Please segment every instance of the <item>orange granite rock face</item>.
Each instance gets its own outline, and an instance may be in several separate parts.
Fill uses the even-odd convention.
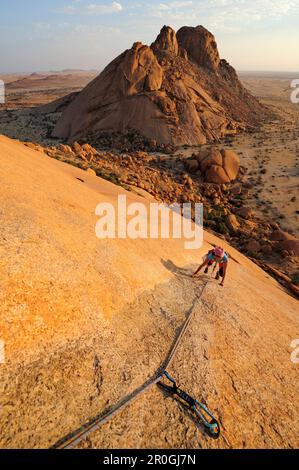
[[[265,272],[221,239],[204,231],[204,244],[198,251],[186,250],[182,240],[152,239],[98,239],[95,234],[97,219],[95,208],[101,202],[110,202],[116,211],[119,194],[125,195],[129,203],[143,203],[149,210],[149,201],[83,170],[50,158],[37,146],[29,147],[0,135],[0,231],[0,338],[5,348],[5,363],[0,365],[0,448],[43,448],[51,445],[138,388],[154,375],[165,359],[188,313],[192,310],[194,317],[175,357],[169,372],[190,395],[205,401],[222,424],[222,439],[212,441],[176,403],[155,387],[82,443],[79,447],[106,448],[291,448],[298,447],[298,366],[291,361],[291,345],[299,329],[298,302]],[[195,281],[190,276],[206,253],[215,245],[221,245],[231,255],[224,289],[212,278],[200,277]],[[208,283],[202,297],[197,298],[207,279]]]

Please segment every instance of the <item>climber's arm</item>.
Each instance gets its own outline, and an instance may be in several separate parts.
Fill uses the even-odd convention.
[[[200,272],[202,268],[208,265],[209,261],[207,258],[199,267],[192,276],[193,277],[194,277]]]

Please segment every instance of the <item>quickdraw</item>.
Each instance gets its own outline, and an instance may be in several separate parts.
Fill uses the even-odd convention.
[[[172,384],[172,386],[168,386],[162,382],[159,382],[158,385],[169,393],[177,396],[187,404],[189,409],[193,412],[203,425],[210,437],[217,440],[220,436],[220,424],[212,414],[203,403],[201,403],[189,395],[178,387],[174,379],[173,379],[165,370],[163,374]]]

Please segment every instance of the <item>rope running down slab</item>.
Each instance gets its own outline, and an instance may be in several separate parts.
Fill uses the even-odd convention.
[[[87,423],[83,425],[79,428],[61,439],[50,448],[53,449],[71,449],[77,445],[81,441],[87,437],[93,432],[106,423],[138,398],[161,380],[164,374],[164,371],[169,368],[174,358],[176,352],[187,330],[194,312],[197,301],[201,299],[201,298],[209,281],[206,281],[201,291],[200,295],[196,296],[193,304],[188,316],[184,322],[180,332],[173,345],[167,357],[153,378],[150,379],[130,394],[124,397],[115,405],[105,412],[103,412],[93,418]]]

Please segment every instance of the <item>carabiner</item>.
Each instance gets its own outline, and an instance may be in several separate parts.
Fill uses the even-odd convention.
[[[220,425],[219,423],[213,415],[207,408],[206,406],[198,401],[196,401],[196,406],[194,410],[195,413],[203,423],[209,435],[214,439],[218,439],[220,435],[221,431]],[[208,417],[212,419],[209,422],[208,420],[201,411],[202,410]]]

